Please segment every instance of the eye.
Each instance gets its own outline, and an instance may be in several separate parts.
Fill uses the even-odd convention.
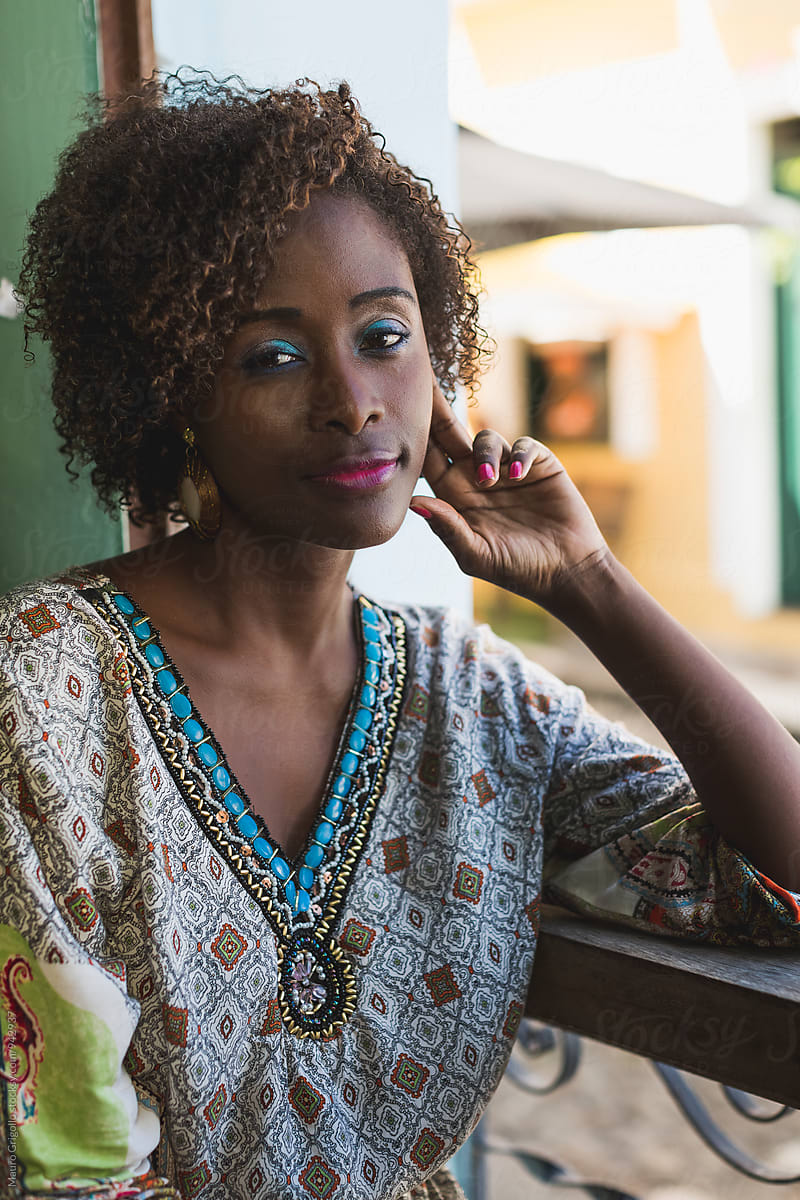
[[[305,360],[303,355],[293,344],[280,340],[275,340],[259,347],[246,357],[242,365],[245,370],[254,371],[272,371]]]
[[[371,324],[365,331],[360,342],[360,349],[373,353],[385,351],[390,352],[399,349],[408,341],[410,334],[406,328],[397,321],[385,320]]]

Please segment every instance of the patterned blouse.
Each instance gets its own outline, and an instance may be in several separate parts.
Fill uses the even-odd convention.
[[[296,860],[290,861],[259,820],[147,616],[104,577],[80,569],[16,589],[0,601],[0,829],[5,877],[0,895],[0,971],[4,1113],[0,1189],[7,1196],[154,1197],[212,1200],[379,1200],[456,1195],[443,1166],[471,1132],[503,1074],[523,1010],[536,945],[540,902],[543,898],[632,926],[722,944],[799,945],[799,899],[764,878],[711,827],[678,760],[595,713],[580,690],[567,686],[484,627],[435,607],[382,608],[354,590],[354,618],[363,660],[316,823]]]

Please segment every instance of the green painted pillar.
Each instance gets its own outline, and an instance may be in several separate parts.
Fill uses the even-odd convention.
[[[98,88],[96,27],[92,0],[0,0],[0,274],[16,285],[27,219],[38,201],[51,187],[58,154],[79,129],[78,112],[85,94]],[[31,366],[24,361],[22,319],[0,318],[0,594],[22,581],[49,574],[68,566],[121,552],[123,545],[122,524],[99,510],[85,470],[77,484],[70,483],[53,426],[53,411],[50,402],[50,371],[46,347],[37,342],[33,347],[37,361]]]
[[[780,479],[781,601],[787,607],[800,607],[800,250],[796,238],[776,242],[776,321],[778,384],[777,432]],[[800,119],[794,117],[774,124],[771,129],[772,145],[773,188],[778,192],[800,201]]]
[[[779,419],[778,423],[780,474],[781,549],[782,568],[781,577],[782,602],[786,606],[800,606],[800,254],[795,253],[787,277],[777,288],[779,387]]]

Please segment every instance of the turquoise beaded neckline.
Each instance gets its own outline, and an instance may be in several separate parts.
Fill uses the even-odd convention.
[[[357,598],[361,667],[319,812],[300,854],[292,862],[253,810],[212,731],[192,702],[186,683],[167,654],[149,618],[128,595],[100,576],[105,587],[93,589],[95,606],[124,637],[130,650],[131,678],[144,715],[176,783],[196,819],[268,917],[281,943],[281,1011],[291,1031],[299,1036],[329,1037],[346,1020],[354,1002],[352,970],[340,947],[329,940],[351,876],[360,855],[382,787],[405,683],[405,627],[399,615],[390,615],[361,596]]]
[[[234,781],[222,755],[213,744],[213,735],[200,719],[189,698],[186,685],[167,664],[167,658],[147,617],[137,614],[137,608],[127,594],[118,592],[111,597],[117,609],[128,622],[155,674],[156,687],[180,723],[197,759],[241,833],[282,886],[287,903],[297,914],[310,909],[314,874],[324,859],[360,765],[360,757],[367,743],[367,734],[373,722],[383,656],[376,612],[361,605],[361,627],[364,657],[358,707],[353,717],[346,750],[340,761],[331,796],[324,805],[318,822],[312,832],[300,864],[293,867],[276,842],[266,837]]]

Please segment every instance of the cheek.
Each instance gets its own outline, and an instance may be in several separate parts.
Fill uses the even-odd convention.
[[[279,442],[283,436],[281,416],[286,420],[286,406],[274,406],[273,397],[265,398],[258,385],[237,382],[219,383],[209,401],[197,415],[198,433],[208,454],[229,464],[238,462],[245,467],[253,460],[263,460],[265,449]]]
[[[416,478],[421,476],[425,457],[427,453],[430,435],[432,412],[432,404],[429,400],[419,405],[413,435],[408,438],[411,448],[411,458],[410,465]]]
[[[429,432],[432,414],[433,398],[433,378],[432,369],[426,345],[423,341],[421,348],[414,356],[413,366],[406,381],[406,402],[413,400],[413,417],[415,424],[424,426],[426,440]]]
[[[246,433],[268,410],[264,395],[265,386],[263,378],[254,372],[249,374],[236,364],[221,367],[215,379],[211,395],[197,410],[198,419],[204,421],[214,432],[235,426]]]

